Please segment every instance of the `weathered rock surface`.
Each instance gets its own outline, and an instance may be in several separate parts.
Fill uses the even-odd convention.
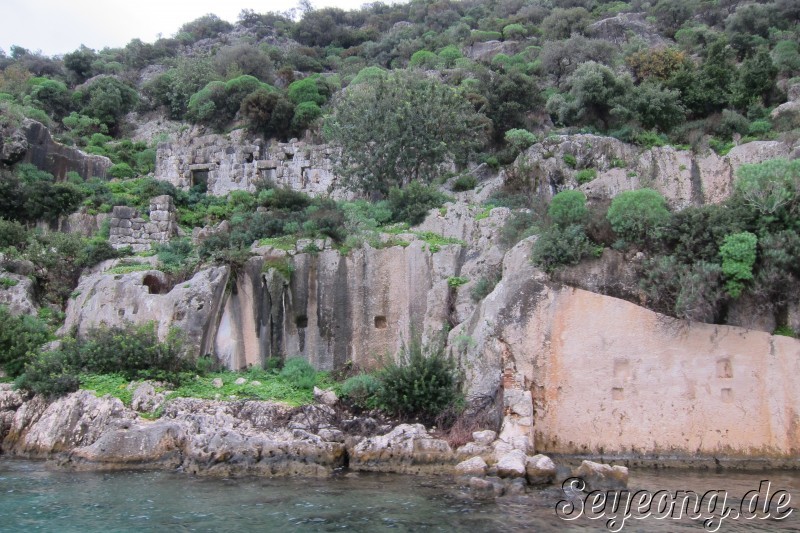
[[[493,41],[476,42],[465,48],[464,52],[467,57],[477,61],[490,61],[495,56],[501,53],[512,55],[516,54],[521,49],[521,43],[514,41],[503,41],[491,40]]]
[[[736,146],[725,156],[720,156],[712,151],[699,155],[668,146],[643,149],[609,137],[579,134],[552,137],[533,145],[521,154],[516,163],[527,168],[530,175],[536,177],[534,185],[537,194],[547,200],[562,189],[577,188],[576,173],[583,169],[595,169],[598,177],[579,187],[591,198],[612,198],[621,192],[646,187],[654,188],[663,194],[672,207],[679,208],[706,203],[721,203],[732,193],[737,169],[743,164],[761,162],[765,160],[789,155],[791,147],[780,141],[756,141]],[[574,158],[576,163],[572,165],[564,160]]]
[[[36,315],[38,307],[35,302],[33,281],[26,275],[17,274],[6,271],[0,265],[0,305],[6,306],[12,315]],[[5,283],[1,280],[8,280]]]
[[[617,490],[627,488],[629,475],[627,467],[621,466],[613,466],[584,460],[579,467],[573,470],[573,476],[582,478],[586,482],[588,491],[601,490]]]
[[[131,406],[133,410],[140,412],[150,413],[155,411],[165,403],[166,395],[162,392],[157,392],[153,384],[149,382],[143,382],[137,386],[133,392]]]
[[[109,264],[100,265],[100,271],[85,274],[81,279],[76,290],[77,296],[69,301],[63,332],[76,328],[79,335],[85,334],[89,329],[103,325],[110,326],[122,326],[128,323],[141,324],[155,321],[160,339],[166,338],[171,327],[179,328],[186,336],[187,345],[191,347],[192,355],[200,355],[212,352],[216,324],[219,320],[228,274],[228,267],[211,267],[195,274],[190,280],[172,287],[164,274],[156,270],[139,271],[126,274],[107,274],[101,270]]]
[[[557,473],[557,468],[554,462],[548,457],[542,454],[538,454],[532,457],[527,457],[526,462],[526,479],[530,485],[544,485],[552,483]]]
[[[486,474],[487,464],[483,458],[478,456],[458,463],[455,468],[456,473],[460,475],[483,476]]]
[[[513,450],[500,457],[496,464],[497,474],[500,478],[521,478],[526,476],[526,466],[527,458],[524,452],[519,450]]]
[[[476,444],[481,445],[489,445],[496,440],[497,436],[496,432],[491,430],[483,430],[477,431],[472,433],[473,440]]]
[[[449,345],[465,364],[468,391],[474,398],[503,397],[504,428],[513,427],[518,436],[526,436],[531,447],[543,453],[594,455],[618,454],[664,464],[671,457],[718,459],[736,461],[757,457],[771,466],[797,466],[795,450],[800,449],[800,393],[793,383],[800,340],[747,329],[675,320],[617,298],[554,285],[528,261],[534,237],[517,244],[505,257],[503,278],[469,318],[450,332]],[[508,440],[494,443],[497,455],[516,447]],[[454,339],[467,335],[474,341],[456,352]],[[528,426],[528,406],[518,401],[530,393],[533,406]],[[585,431],[589,427],[605,428],[601,431]],[[745,425],[738,422],[744,417],[752,422]]]
[[[449,445],[444,441],[431,437],[421,424],[401,424],[387,434],[365,439],[352,450],[350,458],[350,468],[365,471],[407,473],[439,473],[454,465],[454,455]]]
[[[273,476],[295,475],[314,476],[328,475],[345,465],[351,455],[350,469],[370,471],[443,473],[452,471],[455,461],[448,444],[431,437],[422,425],[401,425],[382,436],[367,438],[357,430],[367,426],[349,423],[341,425],[336,411],[326,406],[289,407],[279,404],[257,401],[223,402],[180,398],[165,404],[162,418],[154,421],[141,419],[116,398],[98,398],[88,391],[80,391],[48,404],[40,396],[26,402],[17,392],[3,390],[0,394],[0,449],[7,454],[35,458],[51,458],[63,465],[81,469],[101,470],[167,468],[198,474],[230,476],[251,474]],[[137,396],[152,396],[140,387]]]
[[[250,259],[236,281],[236,288],[226,299],[212,350],[226,367],[237,369],[260,364],[268,357],[290,354],[302,356],[318,369],[329,370],[341,368],[349,361],[363,367],[375,366],[375,354],[395,354],[414,331],[426,340],[440,331],[450,315],[448,278],[457,275],[464,248],[458,244],[443,245],[436,251],[431,251],[426,243],[410,235],[408,245],[376,249],[366,246],[345,256],[336,250],[324,249],[317,253],[293,253],[268,248],[259,251],[262,257]],[[293,271],[288,280],[285,273],[270,265],[292,265]]]
[[[22,160],[29,147],[27,139],[23,131],[19,129],[9,128],[3,128],[0,132],[0,163],[10,166]]]
[[[316,402],[324,405],[331,406],[335,405],[338,402],[338,398],[336,394],[333,390],[324,390],[314,387],[313,394],[314,392],[314,398]]]
[[[63,181],[66,177],[67,172],[73,171],[78,173],[82,178],[87,179],[92,177],[106,178],[108,169],[112,166],[111,160],[106,157],[88,154],[75,148],[66,146],[54,141],[49,131],[43,124],[26,118],[19,130],[25,139],[24,143],[18,134],[11,135],[13,142],[7,145],[11,155],[4,155],[3,158],[10,157],[11,162],[20,161],[19,152],[24,149],[24,156],[20,159],[27,163],[31,163],[54,176],[56,180]],[[3,140],[2,152],[6,152],[7,141]]]
[[[591,24],[586,31],[588,36],[608,41],[618,45],[623,45],[629,42],[633,36],[643,40],[651,47],[667,45],[670,41],[661,36],[656,28],[645,19],[647,13],[621,13],[612,17],[606,18]]]
[[[4,451],[10,449],[14,454],[27,457],[45,458],[91,444],[107,431],[120,427],[129,426],[136,417],[135,413],[125,408],[121,401],[115,398],[98,398],[88,391],[79,391],[49,404],[38,398],[24,404],[17,409],[10,429],[3,446]]]

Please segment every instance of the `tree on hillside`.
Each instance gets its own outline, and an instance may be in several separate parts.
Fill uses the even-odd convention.
[[[430,182],[441,173],[442,165],[448,161],[465,162],[468,157],[485,139],[486,118],[474,111],[468,101],[451,87],[440,82],[409,71],[400,71],[351,87],[335,103],[333,111],[325,126],[325,133],[329,140],[342,148],[339,166],[350,188],[364,192],[386,194],[392,186],[404,186],[415,180]]]

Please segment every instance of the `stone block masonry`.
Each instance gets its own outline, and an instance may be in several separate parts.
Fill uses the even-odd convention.
[[[223,196],[235,190],[254,191],[257,183],[264,180],[312,195],[331,195],[337,198],[344,198],[348,195],[339,183],[339,177],[335,175],[333,161],[336,152],[332,147],[295,140],[285,143],[249,137],[243,130],[237,130],[227,135],[196,135],[190,131],[170,143],[163,143],[157,148],[156,179],[167,181],[184,190],[204,183],[209,194]]]
[[[168,195],[151,198],[149,209],[149,221],[145,220],[134,208],[123,206],[115,206],[112,211],[109,242],[114,248],[119,249],[129,246],[136,252],[145,251],[151,249],[153,243],[166,243],[173,237],[178,236],[178,228],[176,212],[172,197]]]

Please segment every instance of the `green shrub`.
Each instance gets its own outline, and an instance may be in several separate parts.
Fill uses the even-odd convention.
[[[0,306],[0,365],[4,366],[6,373],[13,378],[22,374],[25,364],[34,358],[42,345],[50,339],[50,334],[46,323],[37,317],[27,315],[19,316],[11,315],[10,311],[4,306]]]
[[[562,158],[565,164],[574,169],[577,165],[577,160],[575,156],[571,154],[564,154]]]
[[[654,190],[645,188],[637,190],[622,192],[614,198],[608,211],[607,217],[615,233],[627,243],[638,245],[644,245],[655,240],[660,235],[662,228],[670,221],[670,213],[667,208],[666,202],[661,194]]]
[[[33,358],[30,363],[25,366],[25,372],[16,381],[16,385],[20,388],[51,398],[65,395],[78,390],[80,383],[79,377],[68,354],[62,351],[41,353]]]
[[[581,225],[586,219],[588,215],[588,210],[586,207],[586,197],[584,193],[578,190],[566,190],[560,192],[554,196],[548,208],[548,214],[554,224],[562,227],[566,227],[572,225]]]
[[[576,179],[579,184],[584,184],[589,182],[596,178],[597,174],[597,170],[593,169],[585,169],[581,170],[576,173]]]
[[[798,333],[794,331],[791,327],[784,325],[779,326],[774,330],[773,335],[776,335],[792,337],[798,337]]]
[[[680,318],[705,322],[715,322],[719,315],[724,295],[722,288],[722,272],[718,264],[700,260],[690,263],[681,263],[674,254],[666,256],[658,256],[644,265],[645,274],[641,282],[641,286],[648,298],[649,307],[660,312]]]
[[[538,218],[536,214],[533,210],[526,209],[513,212],[501,229],[500,236],[500,241],[502,245],[509,248],[524,238],[534,234],[538,228]],[[507,207],[517,208],[522,206],[513,203]],[[515,201],[522,202],[521,198]],[[507,197],[505,201],[512,200]]]
[[[7,248],[15,248],[19,250],[23,248],[28,236],[28,233],[24,226],[18,222],[7,220],[0,218],[0,250]]]
[[[432,186],[427,186],[417,181],[414,181],[402,189],[394,187],[389,191],[388,206],[392,213],[392,222],[405,222],[411,225],[420,224],[425,218],[429,210],[443,205],[448,198]]]
[[[753,267],[755,263],[758,238],[748,231],[727,236],[720,248],[720,253],[722,260],[722,271],[726,278],[726,290],[731,297],[738,298],[743,290],[744,282],[753,280]]]
[[[189,238],[182,238],[180,239],[174,239],[165,244],[156,244],[155,249],[161,266],[164,271],[173,274],[186,275],[192,272],[197,263],[197,258],[194,254],[195,250]]]
[[[762,215],[774,215],[791,204],[797,202],[800,195],[798,188],[800,181],[800,160],[773,159],[757,164],[745,164],[740,167],[735,185],[737,194],[749,205],[753,207]]]
[[[315,102],[301,102],[295,109],[291,124],[294,131],[300,132],[307,128],[318,118],[322,116],[322,110]]]
[[[533,263],[549,272],[562,265],[573,265],[579,263],[583,258],[596,253],[596,248],[586,236],[584,228],[579,225],[560,226],[555,225],[540,235],[533,247],[532,258]]]
[[[127,178],[131,178],[135,176],[135,171],[126,163],[120,163],[111,166],[108,170],[109,175],[115,178],[123,179]]]
[[[536,136],[532,133],[523,129],[512,129],[507,131],[504,136],[505,141],[514,151],[519,152],[526,149],[535,143],[537,140]]]
[[[754,136],[764,136],[768,134],[772,129],[772,125],[770,121],[765,119],[760,120],[756,120],[751,123],[748,130],[748,134]]]
[[[450,288],[457,288],[469,282],[469,278],[458,276],[450,276],[447,281]]]
[[[492,292],[500,279],[500,275],[497,275],[488,277],[484,276],[478,279],[470,292],[470,296],[475,303],[479,302]]]
[[[353,407],[364,410],[378,408],[378,400],[381,393],[382,384],[380,379],[371,374],[361,374],[348,378],[342,385],[341,390],[343,398]]]
[[[474,189],[477,185],[478,181],[472,174],[468,174],[466,175],[460,176],[454,181],[452,186],[452,190],[456,192],[461,192]]]
[[[312,389],[316,383],[316,371],[310,363],[301,357],[296,357],[287,359],[280,373],[281,376],[294,386],[300,389]]]
[[[379,398],[379,402],[382,408],[392,415],[407,418],[417,417],[425,423],[432,423],[441,412],[462,401],[460,389],[460,378],[455,361],[440,350],[424,350],[419,340],[414,340],[399,353],[396,361],[389,362],[380,373],[382,385]]]
[[[0,277],[0,288],[4,289],[8,289],[17,286],[19,283],[19,281],[11,278],[4,277]]]

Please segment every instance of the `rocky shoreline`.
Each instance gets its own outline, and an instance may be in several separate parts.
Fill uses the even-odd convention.
[[[250,476],[328,476],[342,472],[372,472],[459,476],[475,495],[490,497],[524,492],[528,486],[546,486],[573,474],[583,477],[592,488],[624,488],[627,484],[627,468],[584,461],[575,471],[557,467],[550,458],[516,448],[489,430],[474,432],[473,441],[454,449],[443,439],[436,438],[421,424],[388,425],[368,416],[349,417],[325,404],[295,407],[264,401],[224,401],[178,398],[165,402],[146,382],[135,391],[133,404],[140,412],[125,406],[119,399],[108,396],[99,398],[90,391],[81,390],[49,403],[40,396],[29,398],[5,385],[0,390],[0,454],[13,457],[51,461],[60,467],[96,471],[167,469],[193,474],[225,477]],[[160,411],[160,418],[151,419],[156,408]]]

